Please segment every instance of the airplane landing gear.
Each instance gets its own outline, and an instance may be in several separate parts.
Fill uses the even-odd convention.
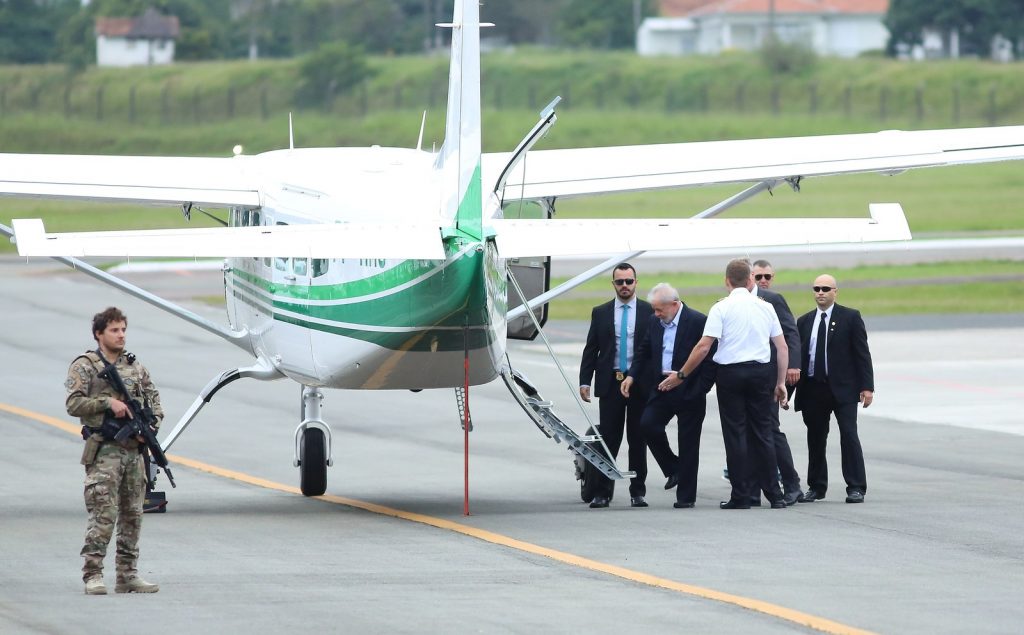
[[[295,459],[293,464],[300,468],[300,489],[304,496],[319,496],[325,493],[327,485],[327,467],[333,464],[331,456],[331,437],[330,428],[321,420],[321,411],[323,394],[319,388],[303,386],[301,404],[302,422],[295,431]]]

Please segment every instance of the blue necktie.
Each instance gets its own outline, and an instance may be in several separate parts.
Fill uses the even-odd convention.
[[[628,333],[628,315],[629,305],[623,305],[623,309],[620,328],[619,353],[619,370],[624,373],[628,372],[627,359]]]

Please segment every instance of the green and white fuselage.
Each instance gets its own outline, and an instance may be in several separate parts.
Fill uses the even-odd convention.
[[[458,386],[464,381],[463,357],[468,349],[470,384],[493,381],[506,348],[506,269],[492,242],[457,228],[458,207],[453,217],[445,218],[445,171],[438,154],[415,150],[376,147],[365,149],[316,149],[282,150],[248,158],[248,171],[273,178],[263,186],[264,202],[260,210],[233,209],[230,224],[237,226],[269,226],[377,221],[394,223],[431,221],[452,228],[443,239],[446,260],[363,259],[312,259],[301,255],[229,259],[225,275],[227,310],[233,328],[248,331],[252,352],[271,361],[283,373],[304,384],[340,388],[428,388]],[[458,203],[478,218],[483,215],[479,190],[467,186],[472,200]]]

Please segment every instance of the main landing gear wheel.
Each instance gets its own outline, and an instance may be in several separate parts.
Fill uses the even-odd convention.
[[[319,496],[325,493],[327,485],[327,461],[326,438],[323,430],[315,427],[308,427],[302,433],[300,444],[300,456],[299,460],[300,478],[300,488],[303,496]]]
[[[590,503],[596,495],[602,476],[599,470],[593,466],[590,462],[577,455],[575,459],[576,463],[577,478],[580,482],[581,494],[581,498],[584,503]],[[595,433],[592,427],[587,430],[586,435],[591,436]]]

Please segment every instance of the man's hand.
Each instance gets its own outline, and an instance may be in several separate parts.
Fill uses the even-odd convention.
[[[780,383],[775,387],[774,394],[775,399],[783,409],[788,410],[788,406],[787,391],[784,384]]]
[[[116,418],[130,418],[133,416],[126,403],[114,398],[110,398],[109,403],[109,408],[114,414]]]
[[[620,391],[623,396],[629,399],[630,393],[630,389],[633,382],[633,377],[627,376],[622,382],[620,386]]]
[[[801,374],[801,369],[788,369],[786,373],[786,384],[790,386],[795,386],[799,382]]]
[[[675,388],[681,384],[683,381],[678,379],[675,373],[669,375],[659,384],[658,389],[661,391],[669,391]]]
[[[587,403],[591,402],[590,390],[590,386],[581,386],[579,389],[581,399]]]
[[[869,407],[873,401],[873,392],[869,390],[862,390],[859,395],[859,401],[863,404],[863,408]]]

